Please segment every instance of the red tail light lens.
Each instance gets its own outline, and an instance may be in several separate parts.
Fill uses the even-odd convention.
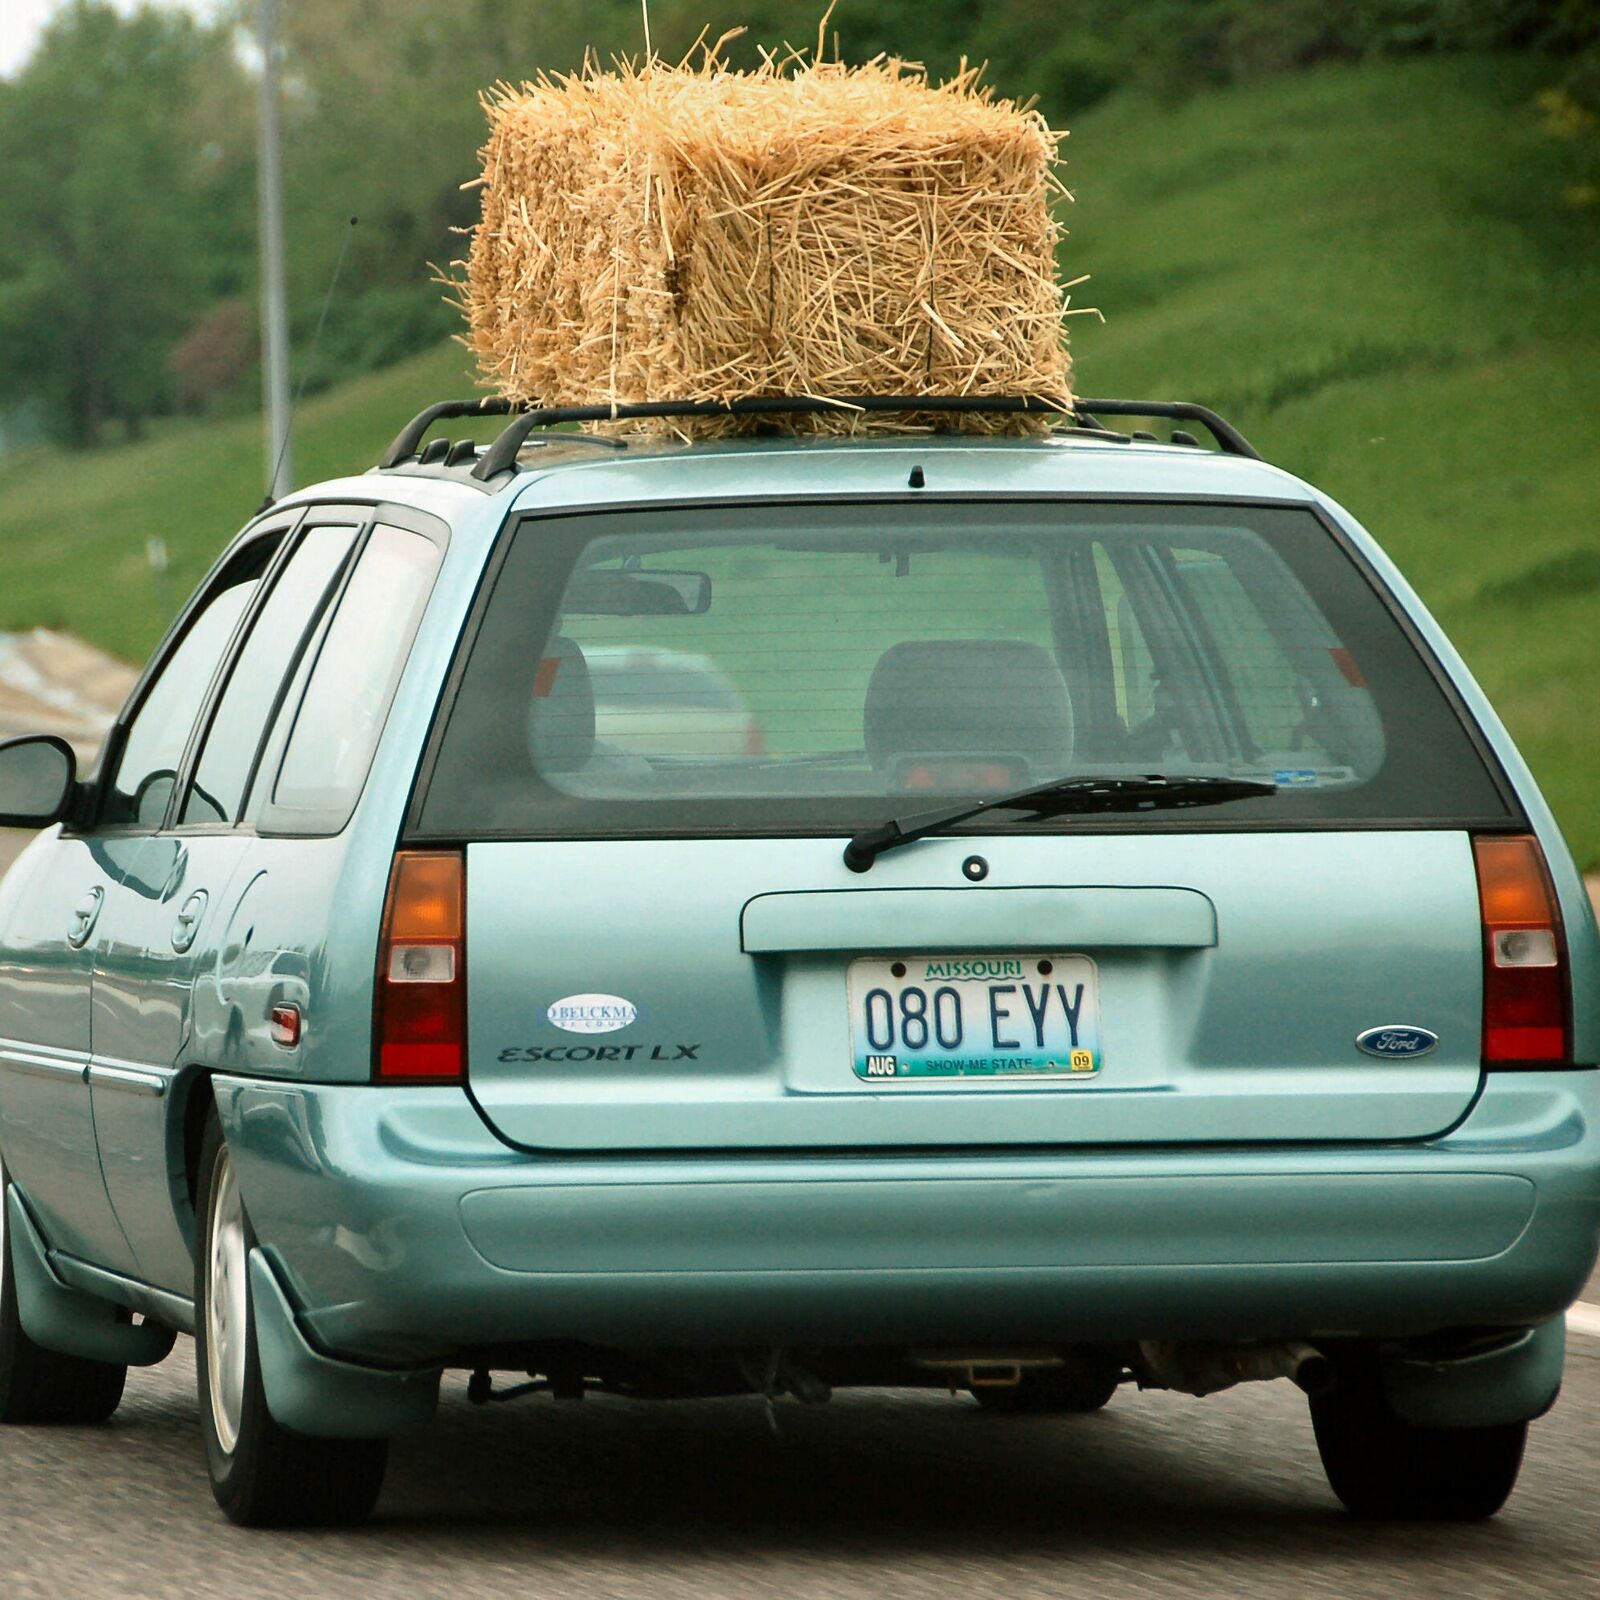
[[[1570,1061],[1570,1014],[1568,963],[1559,908],[1540,847],[1532,836],[1481,837],[1474,840],[1484,939],[1483,1059],[1485,1066],[1558,1063]]]
[[[380,1082],[458,1082],[465,1074],[465,873],[463,856],[453,852],[402,852],[395,856],[378,955],[375,1076]]]

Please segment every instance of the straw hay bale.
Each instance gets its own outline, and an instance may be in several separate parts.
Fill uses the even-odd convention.
[[[483,153],[482,210],[459,291],[484,384],[506,397],[552,405],[773,395],[1024,393],[1071,401],[1063,319],[1067,296],[1056,275],[1058,138],[1037,111],[992,96],[972,70],[936,86],[915,66],[883,58],[858,67],[771,60],[751,73],[724,70],[710,50],[698,65],[650,63],[498,87],[483,99],[491,130]],[[796,431],[903,429],[909,418],[833,414],[785,419]],[[985,431],[1037,430],[1040,418],[922,417],[925,424]],[[756,431],[758,420],[718,418],[657,426],[697,434]]]

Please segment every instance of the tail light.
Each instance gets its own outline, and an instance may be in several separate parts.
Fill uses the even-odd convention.
[[[1480,837],[1474,840],[1484,939],[1483,1059],[1485,1066],[1563,1064],[1570,1060],[1570,1009],[1567,952],[1559,908],[1542,852],[1535,837],[1527,836]]]
[[[400,852],[394,859],[384,917],[377,972],[375,1077],[382,1082],[459,1082],[465,1071],[465,871],[463,855],[455,852]]]

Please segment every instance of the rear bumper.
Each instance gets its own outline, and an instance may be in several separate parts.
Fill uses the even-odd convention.
[[[487,1346],[557,1338],[620,1345],[854,1344],[1416,1335],[1460,1325],[1531,1325],[1558,1315],[1582,1288],[1600,1240],[1600,1073],[1495,1076],[1466,1121],[1446,1138],[1386,1146],[1052,1152],[956,1156],[538,1157],[507,1150],[456,1090],[286,1086],[218,1078],[218,1105],[255,1228],[313,1345],[333,1355],[417,1365]]]

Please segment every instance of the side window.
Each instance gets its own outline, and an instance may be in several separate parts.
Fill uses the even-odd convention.
[[[101,826],[156,826],[163,820],[189,737],[216,670],[282,536],[282,530],[249,544],[217,579],[200,610],[166,660],[128,728],[121,755],[106,782],[100,817]]]
[[[1155,683],[1154,663],[1141,626],[1106,546],[1095,543],[1094,559],[1106,616],[1116,711],[1129,732],[1142,726],[1155,714]]]
[[[1259,608],[1223,556],[1211,551],[1174,550],[1175,571],[1214,641],[1237,700],[1237,710],[1257,751],[1281,752],[1300,747],[1306,726],[1306,701],[1300,676]]]
[[[442,554],[431,539],[382,523],[373,530],[324,637],[299,706],[284,709],[295,718],[271,798],[279,823],[312,831],[337,830],[349,818],[363,787],[391,699]]]
[[[1333,732],[1316,713],[1322,701],[1309,677],[1295,664],[1286,645],[1292,644],[1302,659],[1329,649],[1326,625],[1284,609],[1281,600],[1275,613],[1247,591],[1227,559],[1213,550],[1173,550],[1174,571],[1210,636],[1253,750],[1249,754],[1284,755],[1291,751],[1329,763],[1334,757],[1317,736]],[[1333,660],[1342,659],[1337,646],[1333,646]]]
[[[304,640],[353,541],[356,529],[349,526],[320,526],[305,531],[258,612],[213,716],[180,820],[187,825],[233,821],[239,813],[271,712],[295,663]]]

